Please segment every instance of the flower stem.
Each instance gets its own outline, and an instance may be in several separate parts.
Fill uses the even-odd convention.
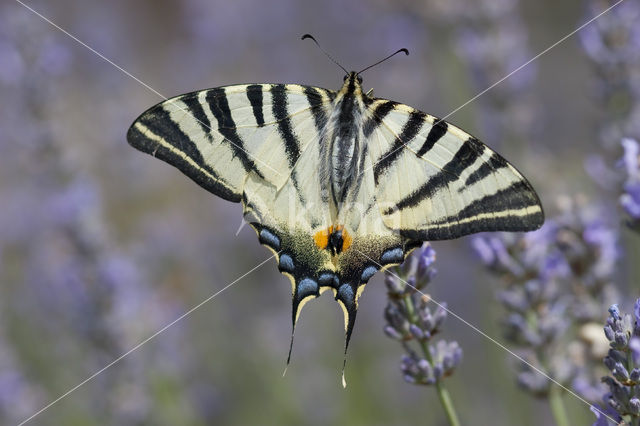
[[[438,396],[451,426],[461,426],[451,398],[441,379],[438,379],[435,384]],[[409,319],[411,323],[417,325],[418,319],[415,311],[414,300],[411,294],[405,294],[403,300]],[[433,358],[426,342],[424,341],[419,341],[421,349],[426,360],[433,366]]]
[[[549,395],[549,401],[551,409],[555,422],[557,426],[569,426],[570,424],[565,406],[562,397],[562,390],[559,386],[552,384],[550,388]]]
[[[451,398],[449,393],[445,387],[441,379],[438,379],[435,384],[438,396],[447,416],[448,419],[451,426],[460,426],[459,420]],[[433,365],[433,360],[430,352],[425,342],[421,342],[421,347],[426,360]]]

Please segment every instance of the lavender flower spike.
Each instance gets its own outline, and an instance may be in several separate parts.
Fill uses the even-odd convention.
[[[434,336],[441,332],[447,316],[446,303],[442,302],[433,312],[428,306],[430,298],[422,291],[435,275],[436,271],[433,265],[436,258],[436,251],[427,243],[418,249],[399,267],[387,272],[385,278],[389,300],[384,313],[386,324],[383,330],[387,336],[401,342],[406,352],[402,357],[401,368],[405,380],[410,383],[421,385],[435,385],[438,395],[451,425],[459,424],[450,396],[442,384],[443,378],[451,375],[462,360],[462,350],[457,342],[441,340],[433,342]]]
[[[609,351],[603,362],[610,371],[610,375],[602,378],[602,382],[608,386],[608,391],[603,397],[603,404],[592,407],[592,411],[596,414],[597,420],[593,425],[600,426],[608,425],[613,421],[620,422],[624,420],[626,424],[635,425],[640,425],[640,299],[635,301],[634,312],[634,318],[628,314],[621,313],[617,305],[612,305],[609,309],[609,315],[604,328],[605,334],[610,346]]]

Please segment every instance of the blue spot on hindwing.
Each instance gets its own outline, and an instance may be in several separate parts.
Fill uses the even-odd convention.
[[[363,271],[361,275],[361,282],[366,283],[370,278],[374,276],[378,269],[374,266],[373,265],[366,267]]]
[[[287,254],[283,254],[280,256],[279,263],[279,269],[286,272],[293,273],[295,269],[295,266],[293,260],[291,256]]]
[[[276,250],[280,250],[280,240],[274,233],[264,227],[259,234],[259,239],[260,243],[268,246]]]
[[[337,295],[337,299],[339,299],[343,301],[346,305],[349,305],[354,303],[354,294],[353,290],[349,284],[344,284],[339,287]]]
[[[339,281],[338,277],[335,274],[331,273],[324,273],[319,276],[319,277],[318,281],[321,286],[325,287],[332,287],[337,289],[338,287]]]
[[[296,290],[297,288],[298,298],[301,299],[310,295],[319,295],[319,287],[317,282],[309,278],[303,278],[297,285]]]
[[[385,265],[391,263],[402,263],[404,259],[404,253],[401,247],[397,247],[390,249],[386,250],[382,255],[380,259],[382,264]]]

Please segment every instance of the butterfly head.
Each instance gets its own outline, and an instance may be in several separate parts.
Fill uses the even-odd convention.
[[[346,74],[343,79],[344,83],[342,88],[340,92],[344,93],[345,95],[349,94],[361,94],[362,77],[357,72],[353,71]]]
[[[343,77],[343,81],[345,82],[354,80],[357,84],[361,85],[363,80],[361,76],[357,72],[353,71],[352,71],[348,73]]]

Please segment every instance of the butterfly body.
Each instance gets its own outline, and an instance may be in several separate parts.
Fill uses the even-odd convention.
[[[347,74],[340,91],[290,84],[255,84],[228,86],[189,93],[165,101],[144,112],[130,128],[127,137],[132,146],[172,164],[205,189],[229,201],[242,203],[245,217],[257,233],[259,241],[275,253],[279,270],[291,279],[292,287],[292,319],[294,326],[303,305],[326,290],[331,290],[344,312],[347,345],[353,329],[359,296],[366,284],[376,272],[403,262],[406,256],[423,241],[455,238],[480,231],[528,231],[542,226],[543,214],[539,199],[526,179],[504,159],[472,136],[444,121],[403,104],[370,97],[362,91],[360,75],[354,72]]]
[[[334,208],[339,212],[341,204],[345,203],[348,195],[357,191],[357,185],[352,185],[358,178],[364,168],[363,159],[360,155],[362,151],[362,145],[365,139],[362,130],[362,118],[365,113],[365,100],[356,72],[350,72],[342,88],[337,94],[332,106],[328,127],[329,131],[325,135],[328,154],[324,167],[328,169],[327,176]]]

